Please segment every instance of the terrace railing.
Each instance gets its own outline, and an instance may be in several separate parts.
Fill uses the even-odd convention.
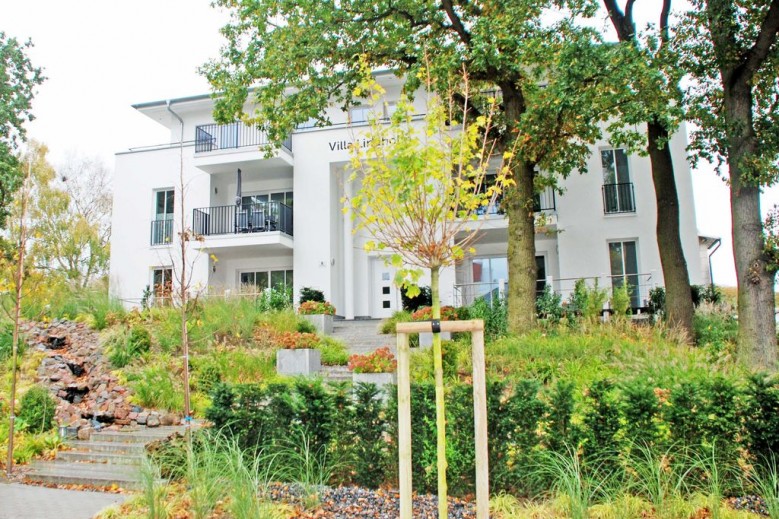
[[[238,122],[222,125],[214,123],[196,126],[195,135],[195,153],[201,153],[227,149],[235,149],[245,147],[257,147],[269,144],[269,140],[265,132],[255,127]],[[283,142],[283,147],[290,151],[292,150],[291,136]]]

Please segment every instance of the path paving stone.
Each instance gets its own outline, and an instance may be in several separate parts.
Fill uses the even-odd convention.
[[[57,489],[13,483],[0,483],[0,519],[89,519],[105,508],[111,505],[124,502],[128,496],[121,494]]]

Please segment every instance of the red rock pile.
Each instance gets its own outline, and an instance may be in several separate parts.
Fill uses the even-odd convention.
[[[78,428],[80,438],[88,437],[93,427],[106,427],[114,429],[123,426],[145,425],[149,427],[159,426],[163,422],[177,421],[175,417],[163,416],[156,412],[144,410],[128,401],[133,390],[120,384],[118,378],[112,374],[108,360],[104,357],[98,334],[82,323],[60,320],[49,323],[27,323],[24,330],[30,348],[45,352],[46,356],[38,369],[38,383],[49,388],[58,401],[56,419],[59,424]]]

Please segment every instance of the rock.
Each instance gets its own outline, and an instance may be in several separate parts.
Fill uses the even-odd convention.
[[[160,421],[161,425],[166,426],[170,426],[179,424],[179,417],[172,413],[166,413],[161,416]]]
[[[92,427],[86,426],[88,427],[83,427],[78,430],[77,435],[78,440],[80,440],[84,441],[89,440],[93,431]]]
[[[160,418],[158,414],[156,413],[150,413],[146,421],[146,426],[152,428],[161,426],[160,425]]]
[[[146,425],[148,417],[149,417],[149,413],[145,412],[140,412],[142,413],[139,413],[136,419],[139,425]]]

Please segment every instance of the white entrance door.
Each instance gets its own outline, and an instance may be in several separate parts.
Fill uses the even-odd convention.
[[[389,317],[400,308],[400,297],[398,289],[394,284],[395,269],[389,266],[385,265],[381,258],[373,258],[371,261],[372,280],[371,289],[371,316],[374,318],[384,318]]]

